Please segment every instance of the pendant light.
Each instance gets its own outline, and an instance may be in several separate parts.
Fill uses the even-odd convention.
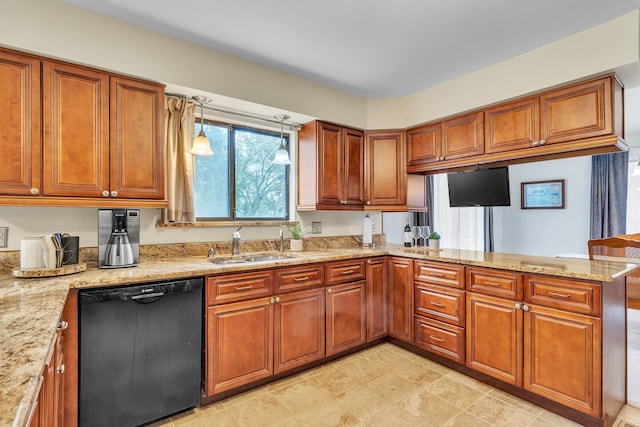
[[[203,96],[193,96],[192,99],[196,102],[200,104],[201,114],[201,128],[198,136],[194,139],[192,148],[188,152],[195,155],[209,156],[214,154],[210,147],[210,143],[205,134],[203,130],[203,104],[211,102],[210,98]]]
[[[284,138],[283,131],[284,121],[291,117],[288,115],[281,114],[273,116],[280,121],[281,125],[281,140],[279,148],[276,153],[273,162],[274,164],[285,165],[290,165],[291,163],[289,158],[289,154],[285,147],[284,142]]]

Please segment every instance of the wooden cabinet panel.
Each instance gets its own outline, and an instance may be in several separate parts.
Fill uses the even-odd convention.
[[[387,335],[387,279],[388,271],[387,262],[385,257],[368,259],[366,265],[366,277],[367,323],[367,341],[372,341],[376,339],[382,338]]]
[[[471,368],[516,386],[522,386],[523,346],[522,311],[516,307],[516,302],[472,293],[467,293],[466,312],[466,365]]]
[[[211,395],[265,378],[273,374],[273,314],[274,306],[269,297],[243,302],[212,306],[207,309],[207,346],[206,351],[207,395]]]
[[[366,272],[364,259],[360,259],[356,260],[352,260],[331,262],[325,265],[326,275],[325,283],[328,285],[339,283],[351,282],[365,279]]]
[[[441,151],[441,125],[439,123],[420,126],[406,130],[407,158],[407,166],[415,166],[438,161]]]
[[[333,355],[365,343],[367,339],[366,332],[366,312],[365,281],[331,286],[326,289],[326,356]]]
[[[414,274],[413,279],[424,282],[445,286],[456,287],[454,288],[464,289],[465,267],[463,266],[438,262],[419,260],[414,260]]]
[[[110,143],[110,157],[111,161],[110,188],[112,197],[129,198],[145,198],[160,199],[164,198],[164,167],[165,163],[164,122],[164,90],[163,86],[135,80],[112,76],[110,82],[110,112],[111,116]]]
[[[484,135],[483,112],[479,112],[473,113],[447,120],[442,123],[442,160],[450,160],[458,158],[481,154],[484,152]]]
[[[413,261],[409,259],[397,257],[389,257],[389,267],[388,290],[389,294],[388,309],[388,335],[406,342],[412,342],[413,338],[413,306],[414,302],[413,281]]]
[[[354,129],[344,128],[343,132],[344,168],[343,189],[342,198],[345,205],[363,206],[364,202],[364,132]]]
[[[58,196],[102,197],[102,191],[109,191],[109,76],[105,73],[56,62],[43,61],[43,124],[44,130],[43,159],[43,195]]]
[[[324,285],[323,264],[317,265],[299,266],[274,270],[275,293],[279,293],[310,288]]]
[[[366,203],[367,207],[386,206],[406,206],[407,200],[407,181],[405,151],[404,135],[403,131],[382,131],[378,132],[367,132],[366,136],[365,159],[365,175]]]
[[[3,165],[0,169],[0,194],[13,195],[30,195],[32,188],[41,192],[41,114],[40,91],[40,60],[30,56],[0,50],[0,113],[0,149],[3,159]]]
[[[318,203],[340,204],[342,199],[342,181],[344,164],[343,159],[342,128],[338,126],[327,123],[320,122],[318,133],[318,177],[317,181],[318,185]]]
[[[597,417],[601,417],[601,387],[602,379],[601,328],[600,319],[531,305],[524,315],[524,388],[559,403]]]
[[[543,93],[540,98],[542,122],[541,127],[541,137],[547,145],[573,140],[606,135],[613,133],[613,102],[612,93],[613,77],[609,76],[601,79],[590,81]]]
[[[275,327],[274,336],[274,373],[279,373],[325,357],[325,296],[324,289],[315,289],[277,296],[275,305],[274,320]]]
[[[465,323],[465,292],[449,288],[431,285],[419,282],[415,282],[415,296],[414,300],[415,310],[415,314],[431,318],[463,327]]]
[[[525,276],[524,283],[524,297],[525,301],[534,303],[550,307],[558,308],[580,313],[599,316],[601,313],[601,286],[593,283],[576,281],[544,276]]]
[[[475,267],[469,267],[467,270],[467,290],[483,293],[500,297],[522,300],[523,296],[523,282],[522,275],[517,273],[500,270]]]
[[[450,359],[462,364],[465,364],[465,334],[464,329],[431,319],[415,315],[415,345],[428,351]]]
[[[271,295],[273,291],[272,273],[270,269],[246,273],[233,274],[218,276],[211,276],[207,277],[206,286],[206,292],[207,304],[210,305],[243,300]]]
[[[490,108],[485,111],[485,153],[495,153],[534,147],[534,143],[539,142],[540,136],[539,97],[529,97]]]

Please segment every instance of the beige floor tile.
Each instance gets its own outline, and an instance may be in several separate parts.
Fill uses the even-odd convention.
[[[485,395],[485,393],[478,390],[448,376],[446,376],[428,386],[425,389],[444,400],[462,409],[466,409],[479,399]]]
[[[449,370],[447,374],[448,377],[456,381],[464,384],[470,387],[483,393],[488,393],[494,388],[482,382],[453,370]]]
[[[536,416],[532,414],[500,400],[492,396],[483,396],[465,411],[495,426],[503,426],[507,427],[518,426],[526,426],[534,420]]]
[[[345,392],[344,395],[336,399],[337,404],[356,416],[360,419],[365,419],[376,414],[392,403],[370,389],[362,385],[356,387]]]
[[[522,400],[503,391],[494,388],[487,394],[512,405],[518,408],[537,416],[542,412],[542,408],[538,407],[538,406],[529,402]],[[556,415],[551,413],[549,414]]]
[[[407,362],[400,364],[390,372],[420,387],[426,387],[444,376],[443,374],[411,360],[407,360]]]
[[[369,360],[370,360],[381,366],[385,370],[390,370],[402,363],[406,363],[407,360],[410,360],[407,357],[403,356],[388,348],[381,349],[382,350],[368,354],[362,356]]]
[[[419,426],[423,427],[436,426],[436,424],[433,424],[428,420],[421,419],[407,412],[399,405],[392,405],[385,408],[381,411],[364,419],[366,424],[371,427],[382,427]]]
[[[541,409],[540,414],[537,416],[536,421],[551,423],[550,425],[556,425],[562,427],[577,427],[581,425],[571,421],[559,415],[544,409]]]
[[[336,370],[353,378],[361,384],[366,383],[385,374],[388,371],[381,365],[366,358],[361,358],[361,359],[352,361],[336,368]]]
[[[442,426],[445,427],[488,427],[492,425],[484,421],[465,411],[463,411],[451,419]]]
[[[321,373],[308,379],[308,383],[326,392],[330,397],[340,397],[348,390],[360,385],[358,381],[338,368],[334,370]]]
[[[320,402],[324,402],[328,401],[330,397],[328,392],[318,387],[309,380],[305,380],[293,383],[289,385],[275,389],[268,394],[279,401],[278,402],[292,414],[302,408],[313,406]]]
[[[407,412],[421,419],[428,420],[435,425],[442,425],[460,413],[461,409],[444,401],[436,396],[423,389],[421,389],[400,402],[399,406]]]
[[[296,420],[303,426],[324,427],[338,427],[357,426],[366,427],[366,425],[356,416],[338,404],[326,404],[326,402],[319,402],[318,404],[308,407],[303,410],[298,411],[295,415]]]
[[[277,399],[269,394],[268,394],[231,406],[228,410],[237,424],[241,426],[270,425],[284,419],[290,418],[292,415]]]
[[[392,403],[396,403],[410,395],[413,391],[411,383],[409,383],[404,379],[392,373],[388,373],[365,384],[364,385],[371,390],[377,393],[384,398]]]

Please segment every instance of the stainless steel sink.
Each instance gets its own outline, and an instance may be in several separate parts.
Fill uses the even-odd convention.
[[[287,254],[269,254],[265,255],[251,255],[229,258],[219,257],[211,259],[212,258],[208,258],[209,261],[215,264],[227,265],[231,264],[242,264],[260,262],[278,261],[279,260],[295,258],[295,256]]]

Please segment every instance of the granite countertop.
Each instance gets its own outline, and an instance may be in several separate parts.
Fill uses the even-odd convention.
[[[244,271],[253,269],[300,265],[310,263],[388,255],[447,262],[571,278],[609,282],[630,272],[636,265],[601,261],[593,262],[584,259],[543,257],[462,250],[446,249],[435,251],[405,248],[401,246],[388,245],[375,248],[328,249],[289,253],[293,258],[249,264],[214,264],[207,261],[205,257],[191,257],[142,261],[138,267],[103,270],[92,264],[83,272],[66,276],[27,279],[14,277],[9,274],[0,275],[0,325],[2,336],[0,350],[0,426],[25,426],[36,398],[44,365],[53,345],[57,324],[60,318],[69,289],[99,287]]]

